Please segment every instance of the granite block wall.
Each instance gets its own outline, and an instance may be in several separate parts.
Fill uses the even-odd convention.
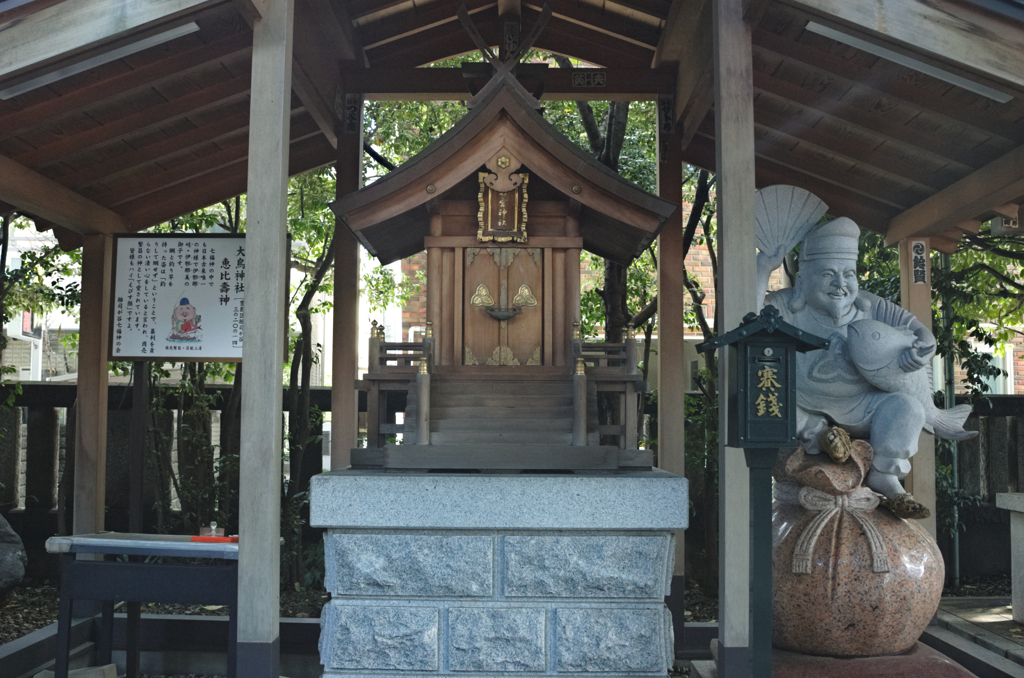
[[[664,676],[671,664],[672,622],[664,603],[671,580],[674,536],[670,532],[653,530],[632,532],[453,530],[376,531],[332,528],[325,537],[326,585],[332,596],[322,614],[320,648],[326,676],[476,676],[541,675]]]

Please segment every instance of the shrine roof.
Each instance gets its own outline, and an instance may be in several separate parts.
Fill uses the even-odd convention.
[[[578,204],[580,229],[585,249],[625,264],[641,254],[651,243],[678,206],[644,191],[597,161],[548,123],[517,90],[507,84],[495,87],[451,129],[410,160],[375,183],[336,201],[330,206],[366,248],[384,264],[423,250],[423,239],[429,235],[432,203],[445,198],[445,193],[484,168],[485,163],[504,149],[522,163],[532,176],[542,180],[568,200]]]

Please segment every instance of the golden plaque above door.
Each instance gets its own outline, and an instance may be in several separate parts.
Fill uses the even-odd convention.
[[[490,172],[479,172],[478,176],[480,184],[478,222],[479,227],[477,237],[480,242],[526,242],[527,203],[528,199],[527,188],[529,177],[528,173],[514,173],[523,164],[504,148],[502,149],[484,164]]]

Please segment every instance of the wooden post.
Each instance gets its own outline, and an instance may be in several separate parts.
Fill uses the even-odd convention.
[[[84,236],[82,256],[82,289],[76,429],[75,433],[74,534],[86,534],[102,531],[104,527],[106,456],[109,318],[110,314],[110,285],[112,269],[112,238],[101,235]]]
[[[429,361],[425,356],[421,361],[416,379],[417,395],[417,432],[416,441],[418,445],[430,445],[430,421],[431,377],[429,371]]]
[[[237,640],[237,675],[255,678],[276,678],[280,677],[279,626],[281,457],[282,435],[282,386],[288,261],[286,243],[287,171],[290,128],[293,0],[267,0],[265,14],[254,24],[249,138],[248,187],[247,268],[256,274],[248,277],[247,302],[262,313],[250,314],[243,353],[245,378],[242,385]]]
[[[685,404],[684,313],[687,296],[683,278],[683,212],[680,208],[666,224],[658,239],[658,352],[657,371],[658,379],[658,465],[662,470],[685,477]],[[667,105],[659,108],[659,145],[658,190],[660,197],[681,205],[683,201],[682,189],[683,175],[680,138],[674,132],[674,111]],[[686,560],[684,532],[679,530],[676,534],[673,577],[676,589],[681,593],[684,586]]]
[[[755,222],[754,217],[755,173],[751,28],[743,19],[744,0],[713,0],[715,99],[715,122],[719,249],[718,294],[720,332],[739,326],[743,315],[756,309]],[[718,674],[721,678],[746,677],[751,674],[749,585],[750,571],[748,470],[741,450],[725,447],[723,442],[719,451],[720,504],[719,529],[719,639]],[[728,424],[727,385],[732,377],[726,360],[719,356],[719,400],[720,440],[725,441]]]
[[[587,380],[583,358],[576,357],[573,380],[573,402],[574,406],[573,423],[573,446],[585,446],[587,442]]]
[[[901,305],[915,315],[920,322],[931,331],[932,327],[932,299],[930,253],[928,238],[909,238],[899,241],[899,253],[901,288]],[[919,441],[918,453],[911,459],[912,471],[904,480],[904,487],[920,502],[931,509],[931,516],[919,522],[934,538],[937,533],[935,475],[936,470],[935,441],[933,434],[922,432]],[[915,244],[918,250],[917,254],[919,258],[923,256],[924,263],[923,280],[920,275],[915,279],[913,263]]]
[[[360,269],[359,258],[359,245],[342,221],[336,220],[336,229],[341,229],[336,238],[333,334],[334,341],[332,375],[331,470],[347,468],[350,464],[351,450],[357,445],[358,429],[358,396],[353,386],[357,377],[358,365],[358,316]],[[362,137],[362,99],[358,97],[346,97],[347,118],[341,123],[338,136],[338,152],[336,194],[338,198],[358,190],[361,181]]]

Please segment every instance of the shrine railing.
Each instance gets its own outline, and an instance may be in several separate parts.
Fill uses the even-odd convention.
[[[646,390],[646,384],[638,374],[637,363],[636,342],[632,339],[632,332],[627,328],[627,340],[623,342],[583,342],[579,336],[579,323],[574,325],[572,347],[576,379],[584,375],[589,385],[598,395],[599,402],[598,415],[604,423],[599,423],[596,428],[599,436],[617,436],[619,449],[636,449],[638,445],[638,422],[640,398]],[[587,408],[580,401],[577,395],[574,419],[587,416]],[[574,429],[592,430],[585,420],[574,422]],[[577,385],[576,393],[587,392]]]
[[[386,444],[388,437],[399,434],[415,436],[415,444],[429,444],[430,424],[430,376],[434,362],[434,340],[432,334],[432,324],[428,321],[425,339],[419,342],[384,342],[384,328],[374,321],[368,348],[368,372],[356,385],[357,389],[367,391],[366,427],[368,448],[379,448]],[[400,392],[406,395],[408,403],[402,424],[386,421],[382,416],[389,411],[387,404],[390,393]],[[406,442],[414,442],[406,437]]]

